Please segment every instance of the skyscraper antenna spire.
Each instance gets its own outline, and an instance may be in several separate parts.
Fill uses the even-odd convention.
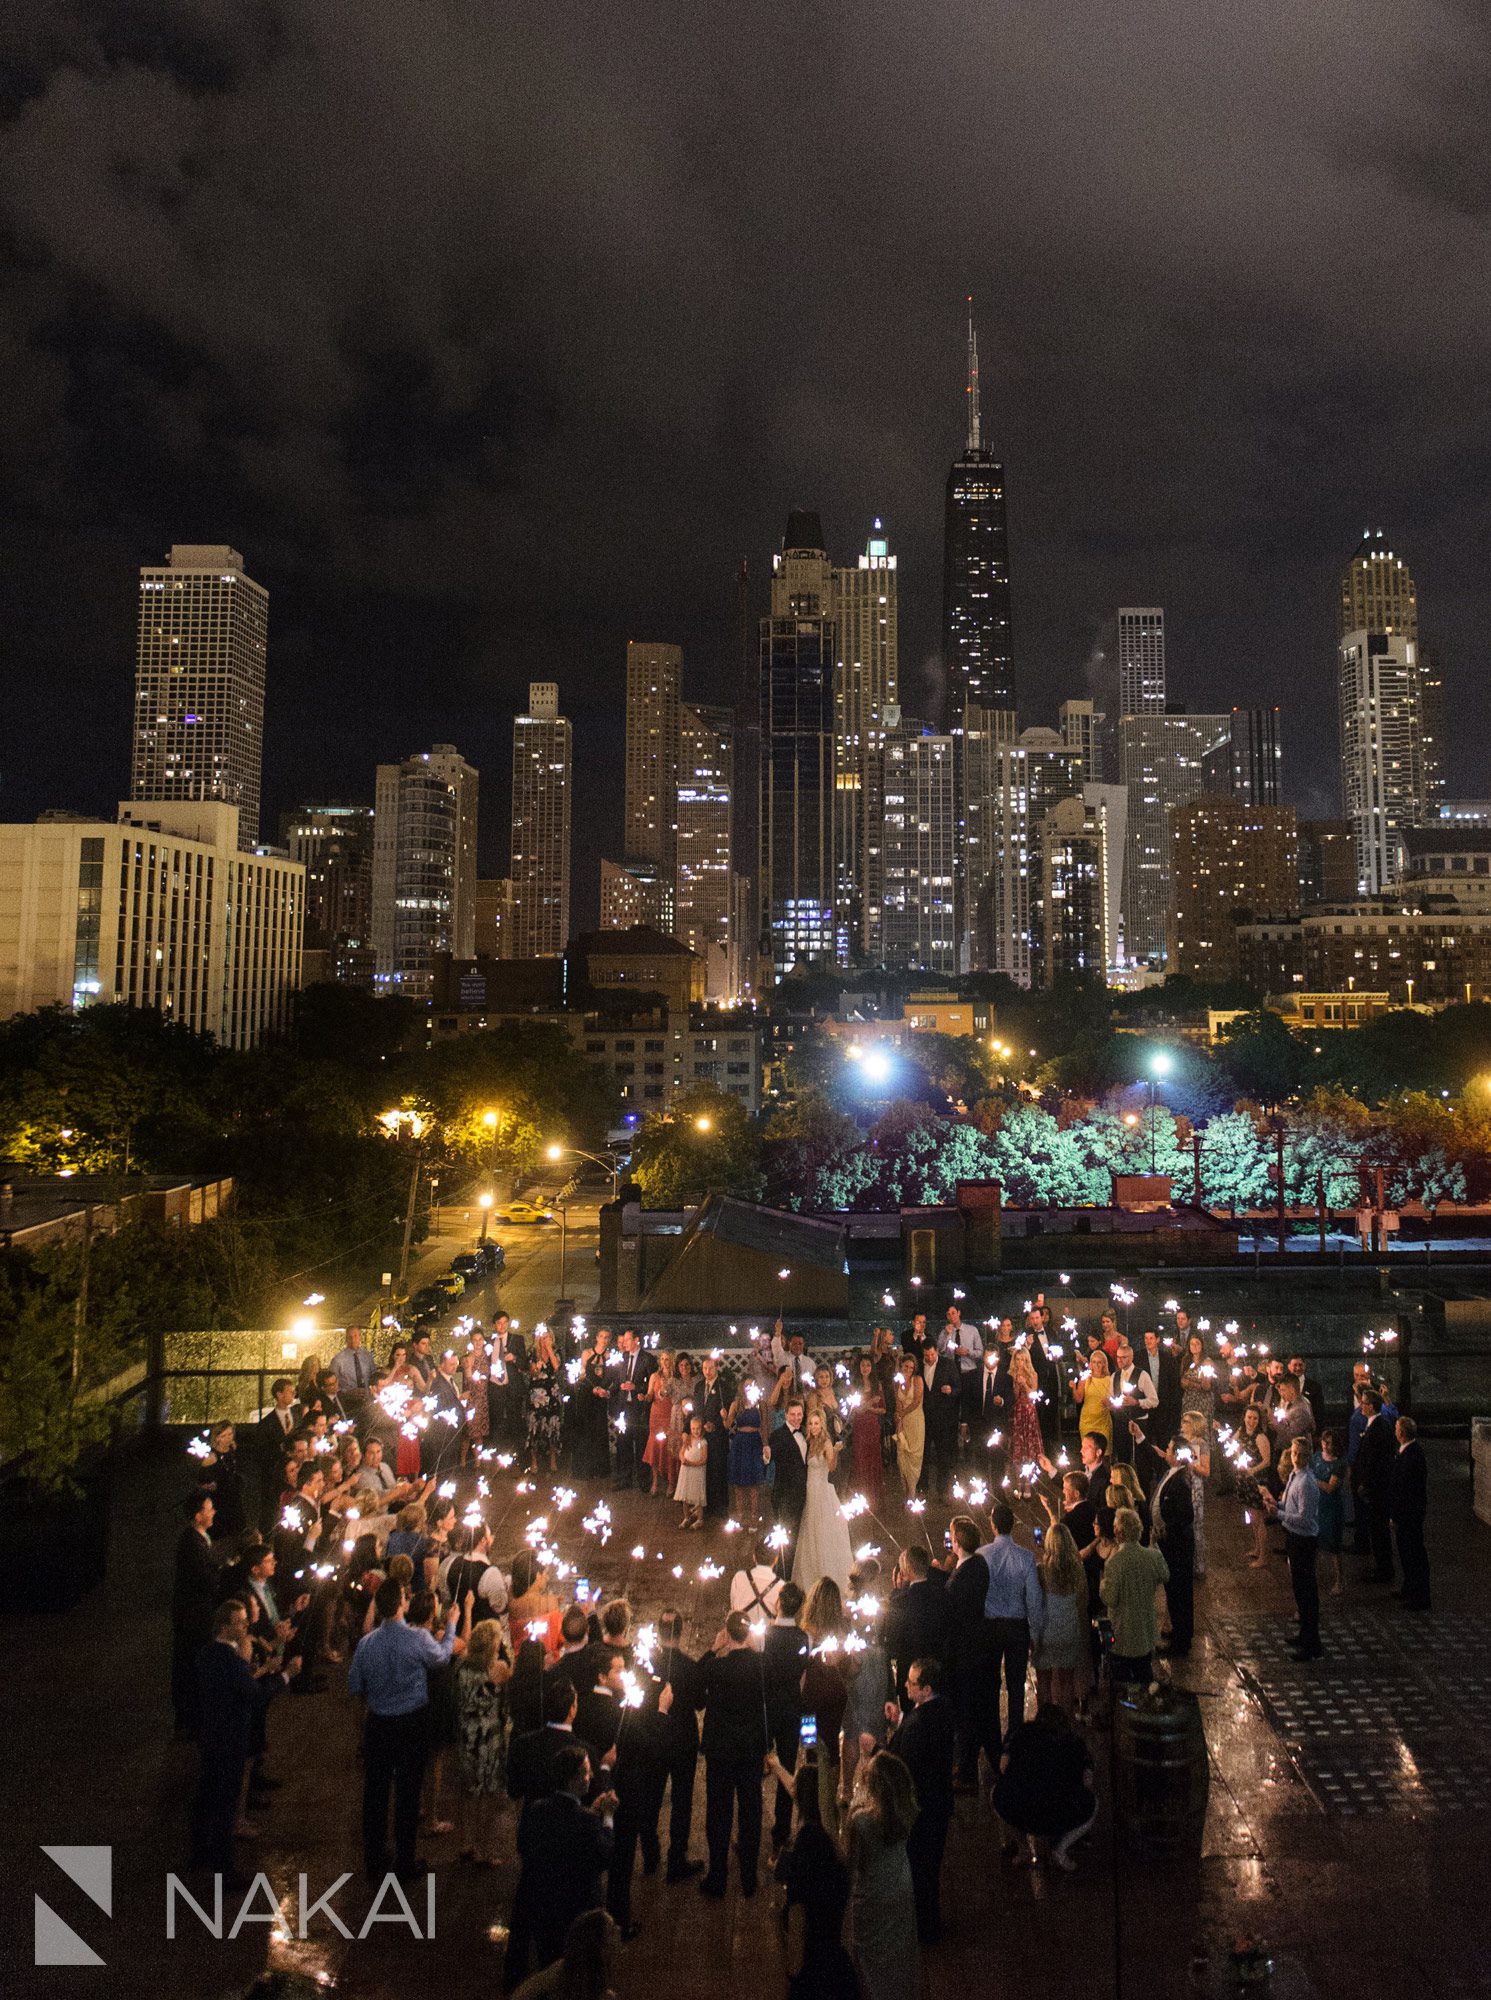
[[[981,447],[981,424],[979,378],[977,344],[972,311],[973,295],[967,295],[968,313],[967,351],[968,379],[967,387],[968,407],[967,446],[970,452],[977,452]]]

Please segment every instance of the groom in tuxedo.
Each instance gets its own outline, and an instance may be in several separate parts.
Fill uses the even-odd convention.
[[[776,1520],[796,1540],[806,1499],[806,1440],[804,1432],[804,1405],[800,1397],[794,1396],[786,1403],[784,1424],[771,1434],[770,1445],[772,1472],[772,1505]],[[778,1560],[784,1576],[790,1575],[791,1551],[781,1551]]]

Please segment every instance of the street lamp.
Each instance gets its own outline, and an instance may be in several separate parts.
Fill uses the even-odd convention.
[[[1158,1050],[1151,1057],[1149,1063],[1151,1176],[1155,1173],[1157,1164],[1156,1147],[1156,1096],[1158,1082],[1170,1074],[1173,1064],[1171,1056],[1165,1050]]]
[[[478,1204],[482,1212],[480,1243],[484,1246],[488,1239],[488,1232],[490,1213],[494,1203],[494,1196],[491,1191],[482,1191],[478,1197]]]
[[[379,1114],[378,1120],[390,1138],[397,1138],[402,1131],[407,1131],[415,1142],[402,1239],[399,1278],[399,1294],[405,1297],[421,1160],[420,1142],[427,1128],[427,1122],[418,1111],[408,1108],[394,1108]]]
[[[712,1130],[713,1124],[712,1118],[704,1114],[699,1114],[693,1121],[694,1129],[701,1134],[707,1134]]]

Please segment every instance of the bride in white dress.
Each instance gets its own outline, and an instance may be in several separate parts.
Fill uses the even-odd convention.
[[[803,1430],[806,1438],[806,1497],[797,1538],[792,1571],[793,1581],[808,1594],[821,1577],[830,1577],[847,1597],[853,1556],[849,1527],[830,1479],[836,1462],[836,1449],[829,1439],[822,1410],[814,1409],[808,1412]]]

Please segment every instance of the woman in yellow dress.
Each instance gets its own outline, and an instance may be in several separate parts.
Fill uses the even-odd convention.
[[[1112,1448],[1111,1380],[1106,1353],[1099,1347],[1089,1357],[1088,1368],[1073,1386],[1073,1399],[1079,1408],[1079,1437],[1095,1433],[1103,1438],[1106,1451],[1111,1454]]]
[[[925,1422],[923,1409],[925,1382],[914,1357],[907,1357],[896,1378],[895,1410],[896,1414],[895,1442],[898,1467],[907,1495],[915,1495],[920,1477],[925,1449]]]

